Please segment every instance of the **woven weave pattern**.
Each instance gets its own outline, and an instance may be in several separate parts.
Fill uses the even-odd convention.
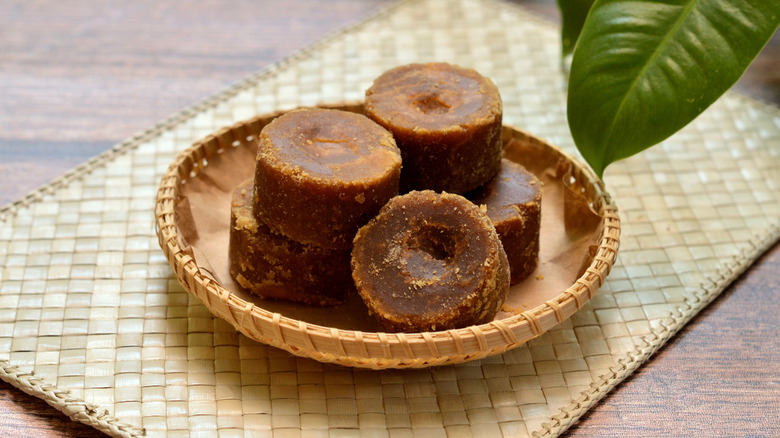
[[[357,435],[361,432],[385,436],[556,435],[644,360],[780,235],[780,111],[731,94],[724,97],[695,122],[662,145],[611,167],[604,178],[620,209],[623,231],[619,262],[595,297],[569,320],[525,346],[497,356],[453,366],[401,371],[369,371],[319,363],[249,340],[209,312],[179,285],[159,247],[154,231],[154,196],[161,176],[179,151],[219,128],[261,113],[315,103],[360,99],[373,78],[392,66],[414,61],[443,60],[474,68],[496,81],[503,98],[506,123],[519,126],[575,154],[566,122],[564,81],[558,63],[558,30],[509,5],[477,0],[428,0],[402,3],[146,133],[39,194],[0,213],[0,352],[4,373],[0,376],[23,388],[30,388],[29,371],[48,385],[37,396],[57,400],[68,414],[114,435],[183,436],[268,436]]]
[[[295,311],[305,309],[273,309],[278,302],[256,301],[226,283],[230,273],[203,262],[211,256],[224,256],[225,243],[211,244],[197,256],[192,248],[184,249],[179,243],[191,239],[183,230],[188,222],[197,222],[194,215],[191,221],[185,218],[193,212],[176,213],[176,203],[208,205],[205,214],[212,218],[225,198],[203,197],[188,201],[187,187],[197,187],[200,172],[208,172],[215,167],[229,171],[212,171],[203,184],[215,188],[213,181],[219,181],[222,187],[230,187],[250,175],[240,171],[234,163],[246,160],[253,164],[253,142],[265,125],[281,113],[271,113],[252,118],[222,129],[197,142],[178,156],[162,180],[155,207],[157,232],[161,246],[180,283],[215,315],[227,321],[248,337],[286,350],[296,355],[331,363],[375,369],[394,368],[417,368],[458,363],[501,353],[522,344],[559,324],[583,306],[603,283],[615,260],[619,241],[619,222],[615,206],[608,198],[601,183],[579,164],[542,140],[514,128],[502,128],[505,157],[535,155],[538,162],[549,161],[546,175],[539,174],[545,187],[545,202],[555,203],[555,186],[561,186],[566,175],[574,193],[602,215],[599,245],[591,245],[592,261],[575,282],[559,288],[545,283],[549,292],[557,296],[544,302],[536,301],[514,315],[496,318],[487,324],[431,333],[378,333],[371,331],[352,331],[337,328],[338,321],[317,321],[318,312],[308,307],[306,315],[297,315]],[[213,227],[224,225],[229,210],[225,207]],[[364,308],[351,309],[349,303],[333,312],[367,312]],[[361,111],[362,105],[338,105],[334,108]],[[541,269],[536,271],[537,280],[551,274]],[[564,223],[554,222],[549,227],[565,227]],[[198,226],[208,229],[210,225],[202,223]],[[509,293],[524,295],[523,290]],[[225,166],[218,163],[227,161],[232,164]],[[540,257],[542,265],[549,259]]]

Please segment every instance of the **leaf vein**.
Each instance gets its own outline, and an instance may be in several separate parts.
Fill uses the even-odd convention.
[[[633,80],[627,91],[624,95],[610,124],[607,135],[605,137],[606,143],[610,143],[618,120],[623,112],[626,105],[635,92],[639,83],[646,75],[649,69],[663,52],[668,43],[677,32],[686,20],[691,12],[698,6],[700,0],[693,0],[685,6],[674,24],[666,34],[648,59]]]

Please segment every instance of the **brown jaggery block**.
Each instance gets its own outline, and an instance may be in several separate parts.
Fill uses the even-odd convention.
[[[324,109],[303,109],[289,112],[275,119],[263,129],[259,137],[255,177],[254,210],[257,218],[276,231],[298,242],[329,248],[349,248],[357,229],[375,215],[386,202],[398,193],[401,164],[401,156],[394,140],[389,132],[363,115],[344,111]]]
[[[394,68],[380,75],[366,92],[365,111],[366,115],[393,133],[403,158],[403,170],[401,176],[401,192],[428,189],[453,193],[465,193],[485,183],[498,172],[502,153],[501,131],[502,105],[498,89],[491,81],[473,70],[445,63],[410,64]]]
[[[266,298],[281,299],[322,306],[339,304],[347,294],[354,289],[351,277],[349,249],[327,249],[313,245],[301,244],[275,232],[255,217],[252,210],[252,193],[253,179],[248,179],[233,192],[231,206],[231,222],[229,248],[229,262],[231,276],[247,291]]]
[[[413,332],[445,330],[490,322],[503,303],[509,290],[509,268],[507,259],[497,234],[488,217],[476,205],[459,195],[429,191],[414,191],[391,199],[377,216],[359,230],[355,237],[352,255],[352,276],[359,293],[373,316],[389,331]]]
[[[501,240],[509,261],[512,284],[520,282],[536,269],[538,261],[541,219],[541,182],[521,165],[510,160],[503,159],[500,171],[493,179],[483,186],[466,196],[477,205],[485,205],[488,216],[494,225]]]

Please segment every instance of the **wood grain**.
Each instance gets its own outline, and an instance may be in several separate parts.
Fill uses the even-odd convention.
[[[0,2],[0,169],[0,205],[7,204],[129,136],[283,58],[330,33],[365,16],[390,0],[341,0],[324,3],[315,0],[231,1],[157,2],[150,0],[126,2],[72,1],[14,1]]]
[[[776,246],[752,266],[745,274],[686,326],[660,351],[583,418],[568,434],[573,437],[678,436],[733,436],[780,437],[780,361],[780,342],[777,318],[780,302],[776,295],[780,287],[780,246]],[[769,304],[757,306],[758,301]]]
[[[7,204],[138,131],[362,17],[391,0],[308,0],[159,2],[150,0],[128,2],[8,0],[0,2],[0,183],[0,205]],[[648,363],[593,410],[569,432],[569,436],[730,436],[735,435],[780,436],[780,349],[777,316],[780,312],[780,247],[775,247],[732,287],[706,309]],[[103,434],[72,421],[41,401],[0,382],[0,437],[97,437]],[[780,39],[777,34],[736,87],[740,91],[780,106]],[[554,0],[516,0],[538,14],[558,20]],[[767,305],[754,306],[759,299]]]

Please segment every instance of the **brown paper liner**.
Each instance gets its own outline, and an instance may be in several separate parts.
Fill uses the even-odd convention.
[[[370,317],[358,295],[354,295],[345,303],[335,308],[325,309],[285,301],[264,299],[246,292],[229,274],[228,245],[230,226],[230,197],[234,188],[253,175],[255,158],[254,142],[234,147],[208,160],[207,166],[184,185],[176,208],[178,225],[183,239],[199,265],[205,268],[224,287],[243,299],[267,310],[310,323],[343,329],[369,331],[382,330]],[[544,145],[505,137],[505,156],[525,166],[542,181],[542,222],[540,234],[539,266],[529,277],[511,288],[503,311],[495,319],[500,319],[529,310],[558,296],[578,278],[583,264],[590,262],[588,248],[598,242],[600,218],[590,207],[581,184],[572,185],[570,167],[560,160],[559,152]]]
[[[357,294],[338,307],[320,308],[289,302],[264,299],[242,289],[230,276],[228,254],[231,191],[254,173],[255,141],[264,126],[282,113],[254,117],[209,135],[178,156],[161,182],[157,205],[157,224],[160,243],[181,284],[217,315],[251,338],[317,360],[367,368],[420,367],[468,361],[499,353],[522,344],[561,323],[585,304],[602,284],[616,258],[620,229],[615,207],[597,179],[565,153],[528,133],[511,127],[502,128],[505,156],[525,166],[542,181],[542,215],[539,267],[525,280],[512,287],[505,305],[491,323],[432,333],[385,334],[370,316]],[[362,104],[333,104],[325,107],[361,112]]]

